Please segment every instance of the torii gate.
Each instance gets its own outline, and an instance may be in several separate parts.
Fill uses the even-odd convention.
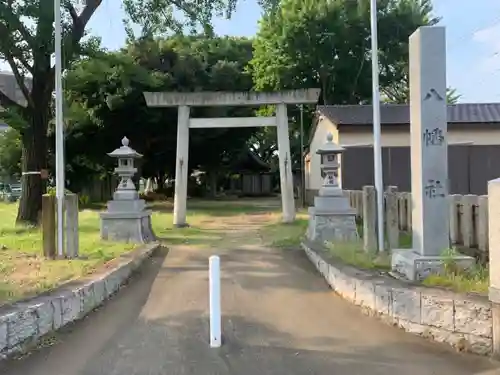
[[[277,126],[278,149],[283,217],[283,222],[293,222],[295,218],[295,205],[293,189],[293,179],[290,160],[290,145],[288,129],[287,104],[315,104],[318,100],[320,89],[302,89],[277,92],[190,92],[186,93],[172,92],[145,92],[144,96],[148,107],[178,107],[177,149],[175,183],[173,224],[178,227],[187,226],[186,215],[188,168],[189,128],[257,127],[262,126]],[[258,105],[276,105],[276,115],[271,117],[243,117],[221,118],[196,118],[190,119],[190,107],[203,106],[255,106]]]

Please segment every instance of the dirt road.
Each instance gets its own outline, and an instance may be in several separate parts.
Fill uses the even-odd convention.
[[[466,375],[495,374],[491,370],[499,366],[485,358],[459,354],[444,346],[410,335],[365,316],[331,292],[300,251],[288,251],[267,248],[254,243],[256,233],[251,231],[240,237],[240,244],[228,249],[198,249],[182,246],[173,248],[167,256],[161,254],[155,257],[132,282],[105,306],[81,322],[55,337],[56,343],[38,351],[23,359],[0,365],[0,374],[7,375],[224,375],[356,374]],[[222,299],[224,346],[219,349],[210,349],[208,345],[208,286],[207,277],[208,255],[220,254],[223,274]],[[247,236],[253,236],[251,245],[243,245]]]

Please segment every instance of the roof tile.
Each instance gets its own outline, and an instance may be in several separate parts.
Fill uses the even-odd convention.
[[[500,123],[500,103],[459,103],[461,104],[448,105],[448,123]],[[372,124],[372,117],[373,105],[328,105],[326,106],[318,106],[318,111],[325,116],[331,121],[340,125],[367,125]],[[409,105],[403,104],[381,104],[381,125],[409,124],[410,120],[410,116]]]

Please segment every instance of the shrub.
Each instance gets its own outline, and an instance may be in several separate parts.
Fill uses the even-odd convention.
[[[82,194],[78,196],[79,206],[82,207],[86,207],[90,206],[91,201],[89,196],[85,194]]]
[[[52,196],[56,196],[56,188],[54,187],[49,187],[47,190],[47,194]],[[73,194],[70,190],[66,189],[65,190],[65,194]]]

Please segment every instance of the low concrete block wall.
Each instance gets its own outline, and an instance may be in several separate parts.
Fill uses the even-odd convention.
[[[0,308],[0,359],[21,354],[35,345],[41,337],[83,317],[96,308],[118,291],[136,269],[159,248],[160,244],[151,244],[115,260],[114,266],[105,273],[96,275],[85,281],[70,283],[45,296],[41,296],[5,307]]]
[[[492,319],[490,303],[486,297],[463,295],[440,289],[415,286],[386,276],[357,269],[340,263],[328,261],[324,247],[305,241],[302,246],[310,260],[334,291],[342,297],[350,302],[360,306],[365,313],[381,318],[386,323],[398,326],[408,332],[451,345],[459,350],[467,351],[483,355],[491,354],[492,348]]]

